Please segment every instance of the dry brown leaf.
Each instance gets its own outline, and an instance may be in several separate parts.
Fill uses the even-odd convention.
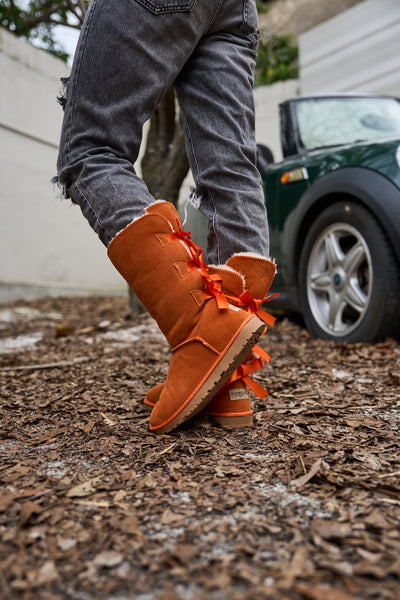
[[[321,467],[322,457],[316,461],[314,463],[311,467],[308,473],[296,479],[291,481],[291,487],[296,489],[300,489],[318,473]]]
[[[59,579],[59,574],[56,568],[54,561],[48,559],[44,564],[39,571],[37,576],[36,585],[39,586],[47,585],[56,581]]]
[[[120,490],[116,492],[113,498],[113,502],[120,502],[126,497],[127,493],[125,490]]]
[[[397,386],[399,386],[400,384],[400,361],[398,361],[394,367],[390,372],[391,380],[392,378],[392,383]]]
[[[384,515],[380,509],[374,509],[371,513],[364,518],[364,522],[373,527],[381,529],[389,528],[390,526]]]
[[[161,517],[160,522],[161,524],[165,525],[177,522],[177,521],[181,521],[184,517],[184,516],[168,508],[163,513]]]
[[[55,336],[58,337],[64,337],[73,334],[75,330],[71,327],[65,324],[59,323],[57,324],[56,325],[55,332]]]
[[[84,497],[93,494],[97,491],[96,483],[101,480],[101,477],[95,477],[74,487],[67,491],[66,496],[69,497]]]
[[[349,537],[352,533],[352,529],[350,525],[345,523],[340,523],[336,521],[332,521],[320,519],[315,519],[312,524],[312,532],[317,535],[324,539],[341,539]]]
[[[270,391],[266,401],[252,400],[256,417],[253,427],[225,430],[208,417],[184,424],[166,436],[154,436],[148,429],[148,412],[142,403],[148,389],[166,379],[171,353],[148,314],[128,321],[126,300],[114,298],[48,299],[23,304],[39,309],[39,317],[2,326],[0,310],[0,336],[43,331],[43,339],[31,350],[1,356],[0,383],[1,442],[0,447],[1,514],[0,543],[0,594],[8,590],[19,599],[57,600],[62,597],[114,598],[191,595],[198,600],[288,599],[299,600],[397,599],[400,582],[400,487],[399,388],[391,374],[398,372],[400,345],[395,339],[375,344],[334,344],[312,339],[302,328],[288,320],[280,320],[259,342],[271,356],[271,366],[256,374],[258,381]],[[140,332],[140,340],[123,348],[86,339],[106,320],[117,334],[133,327]],[[67,338],[54,338],[54,320],[44,316],[55,313],[76,332]],[[332,367],[340,376],[350,374],[346,379],[332,378]],[[39,574],[43,583],[36,589]]]
[[[96,556],[93,561],[93,564],[98,567],[112,568],[118,565],[123,561],[123,557],[120,553],[113,551],[103,551]]]
[[[296,584],[295,589],[304,596],[304,598],[311,600],[354,600],[354,596],[342,591],[338,589],[330,588],[326,586],[321,586],[319,585],[315,586],[304,584]]]
[[[5,494],[0,494],[0,512],[5,512],[6,510],[19,496],[17,493],[7,493]]]
[[[35,502],[28,501],[23,503],[21,507],[19,518],[20,525],[22,526],[26,525],[32,516],[33,515],[37,515],[41,513],[43,509],[42,509],[41,505]]]

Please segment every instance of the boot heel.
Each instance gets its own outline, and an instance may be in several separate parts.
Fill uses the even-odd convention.
[[[212,416],[215,421],[220,425],[226,428],[237,428],[249,426],[253,425],[253,415],[234,416],[230,417],[220,416]]]

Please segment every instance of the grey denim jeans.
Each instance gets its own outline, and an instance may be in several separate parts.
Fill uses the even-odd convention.
[[[260,176],[255,166],[253,76],[258,35],[258,20],[255,0],[92,0],[81,32],[67,89],[56,179],[67,197],[80,206],[84,216],[106,246],[118,233],[143,213],[154,200],[143,181],[135,173],[133,165],[138,156],[144,125],[169,87],[174,86],[180,105],[181,125],[185,135],[189,159],[196,186],[193,202],[208,219],[208,257],[211,264],[223,263],[236,252],[254,252],[268,257],[269,241],[267,218]]]

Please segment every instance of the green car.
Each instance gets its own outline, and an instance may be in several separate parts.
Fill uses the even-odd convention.
[[[269,162],[266,147],[259,146],[259,167],[263,180],[271,237],[271,254],[276,260],[279,269],[271,292],[279,292],[279,297],[268,306],[300,313],[311,335],[331,340],[356,342],[373,341],[400,334],[400,102],[396,98],[373,95],[348,94],[291,98],[280,105],[281,140],[284,159],[278,163]]]

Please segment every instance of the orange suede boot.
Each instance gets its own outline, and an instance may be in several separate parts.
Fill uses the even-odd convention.
[[[216,395],[206,407],[207,413],[223,426],[230,428],[242,427],[251,425],[253,421],[251,404],[248,388],[252,389],[262,400],[268,393],[258,384],[250,378],[250,374],[264,367],[264,360],[269,362],[269,356],[260,348],[256,345],[245,361],[237,368],[223,388]],[[164,386],[164,382],[155,386],[149,390],[144,401],[145,405],[150,408],[154,407],[158,401]],[[257,355],[254,350],[259,351],[263,358]]]
[[[264,323],[256,316],[228,303],[221,289],[220,276],[210,273],[202,258],[202,251],[190,240],[190,235],[182,231],[178,214],[173,205],[167,202],[157,202],[149,207],[141,218],[137,219],[116,236],[109,245],[108,254],[111,261],[158,324],[172,348],[172,357],[166,381],[159,398],[150,416],[150,430],[156,433],[166,433],[191,417],[207,405],[247,355],[265,329]],[[232,270],[232,277],[244,294],[244,285],[241,275]]]
[[[245,309],[249,312],[258,314],[271,328],[276,319],[261,309],[262,303],[267,300],[266,296],[269,290],[276,272],[276,267],[274,263],[260,256],[252,254],[238,254],[228,259],[227,266],[217,267],[209,267],[210,273],[220,275],[222,279],[222,287],[227,296],[232,303]],[[269,362],[269,355],[256,345],[252,352],[242,364],[232,375],[228,382],[207,406],[207,412],[218,422],[223,426],[231,428],[251,425],[253,421],[253,413],[248,388],[252,390],[259,398],[263,399],[267,393],[262,387],[251,379],[250,375],[264,366],[264,361]],[[160,383],[149,390],[144,401],[147,406],[154,407],[160,396],[164,383]],[[230,273],[231,268],[245,276],[246,288],[245,293],[240,293],[235,280]]]

